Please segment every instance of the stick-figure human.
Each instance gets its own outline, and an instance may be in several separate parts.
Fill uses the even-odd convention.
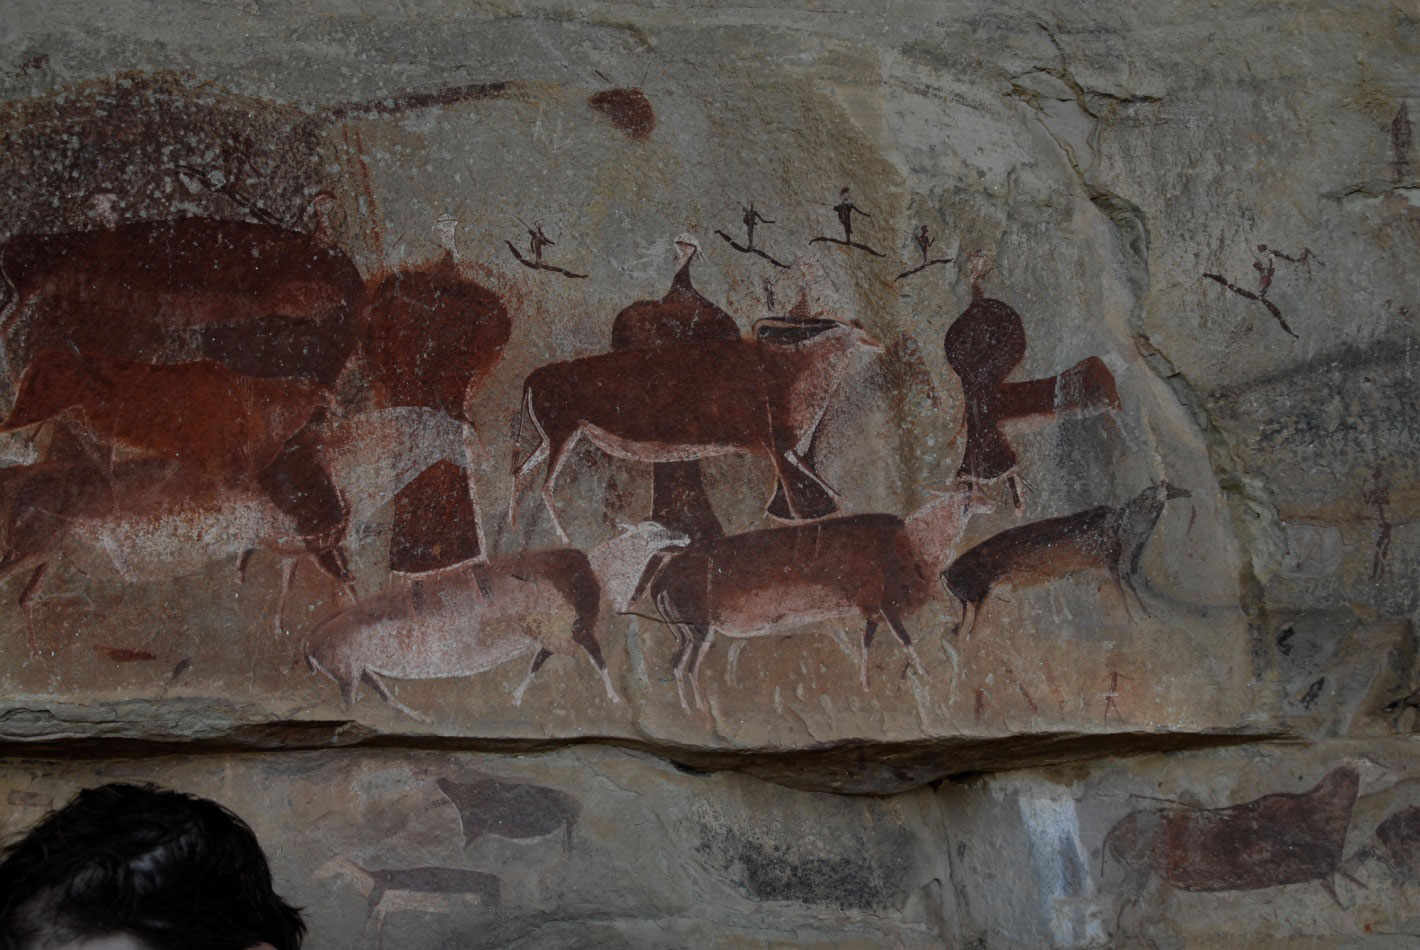
[[[1269,312],[1284,331],[1295,338],[1297,334],[1288,325],[1279,307],[1267,297],[1276,274],[1276,262],[1278,258],[1292,263],[1306,266],[1310,275],[1310,262],[1314,260],[1319,264],[1323,263],[1306,247],[1298,256],[1292,256],[1263,244],[1257,244],[1257,251],[1264,256],[1253,261],[1252,267],[1258,274],[1258,290],[1253,292],[1234,284],[1225,277],[1214,273],[1203,273],[1203,277],[1214,281],[1241,297],[1261,303]]]
[[[850,190],[847,186],[840,190],[840,201],[834,208],[844,232],[844,244],[852,245],[852,215],[856,213],[866,218],[871,218],[870,214],[856,207],[850,199]]]
[[[1111,709],[1118,717],[1123,718],[1118,706],[1117,700],[1120,694],[1120,681],[1131,679],[1117,671],[1111,671],[1109,678],[1109,690],[1104,694],[1105,704],[1103,718],[1106,722]]]
[[[744,214],[742,219],[747,231],[747,246],[750,250],[754,250],[754,231],[757,223],[774,224],[774,220],[764,218],[755,208],[753,199],[751,199],[748,206],[744,208]]]
[[[738,243],[727,233],[717,229],[714,233],[721,237],[735,250],[742,253],[754,254],[781,268],[788,266],[770,255],[760,248],[755,247],[754,240],[754,234],[757,224],[774,224],[775,220],[765,218],[755,207],[753,199],[746,205],[741,205],[743,213],[742,220],[746,230],[747,238],[746,243],[742,245]]]
[[[512,242],[505,240],[504,242],[520,264],[531,269],[557,273],[569,278],[586,278],[586,274],[576,273],[561,267],[555,266],[543,260],[543,252],[546,247],[555,246],[556,242],[546,236],[541,221],[536,221],[531,225],[514,216],[525,228],[529,236],[530,258],[524,257]]]
[[[541,221],[535,221],[532,227],[528,228],[530,253],[533,255],[535,263],[542,264],[543,248],[555,246],[555,242],[545,236]]]
[[[812,239],[810,243],[826,242],[863,250],[877,257],[885,256],[869,246],[852,240],[852,223],[854,214],[871,219],[871,214],[857,207],[852,201],[850,195],[850,188],[845,187],[840,190],[839,202],[832,206],[838,218],[844,234],[842,239],[823,236]]]
[[[1254,261],[1252,266],[1259,273],[1259,296],[1265,298],[1270,287],[1276,271],[1276,252],[1269,251],[1266,244],[1258,244],[1258,251],[1265,255],[1262,259]]]
[[[914,235],[913,239],[921,251],[922,264],[901,273],[894,279],[899,281],[907,277],[920,272],[930,266],[937,264],[946,264],[951,262],[953,258],[943,258],[929,259],[930,248],[936,243],[936,239],[930,236],[927,224],[922,224],[919,231]]]

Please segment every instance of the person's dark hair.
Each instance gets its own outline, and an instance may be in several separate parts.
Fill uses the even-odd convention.
[[[216,802],[150,785],[111,784],[79,792],[67,805],[45,818],[26,836],[6,849],[0,865],[0,950],[25,950],[107,935],[126,933],[160,950],[244,950],[266,941],[278,950],[298,950],[306,928],[299,913],[274,892],[270,868],[254,834],[244,821]]]

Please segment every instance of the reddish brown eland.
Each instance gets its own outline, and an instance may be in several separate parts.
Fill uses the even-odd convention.
[[[608,454],[648,463],[683,461],[733,453],[755,454],[770,460],[780,481],[789,487],[790,513],[796,516],[793,487],[809,481],[827,491],[827,487],[801,458],[832,396],[857,357],[882,350],[858,325],[829,320],[761,321],[761,335],[773,330],[774,342],[741,339],[628,350],[546,365],[526,377],[522,406],[540,436],[539,445],[515,473],[509,521],[514,523],[518,494],[530,471],[545,459],[548,467],[541,494],[559,537],[567,539],[554,508],[553,487],[570,450],[583,435]]]
[[[128,583],[172,578],[196,572],[212,561],[240,555],[239,576],[252,552],[260,550],[280,556],[285,561],[274,623],[279,633],[293,573],[305,553],[338,582],[346,579],[322,553],[339,545],[343,535],[316,541],[261,486],[221,483],[170,460],[151,458],[110,463],[90,441],[74,437],[69,426],[59,425],[41,462],[0,469],[0,498],[3,502],[4,547],[0,559],[0,579],[31,563],[35,567],[20,596],[34,646],[32,602],[51,557],[62,550],[87,572],[113,573]],[[351,525],[370,521],[408,483],[431,465],[447,464],[462,473],[463,491],[476,500],[472,471],[477,444],[471,427],[433,409],[399,408],[364,413],[320,427],[320,458],[335,491],[348,508]]]
[[[1340,905],[1331,878],[1341,870],[1343,851],[1361,779],[1357,769],[1348,765],[1331,770],[1313,789],[1299,793],[1275,793],[1225,808],[1168,807],[1134,811],[1117,822],[1105,836],[1101,852],[1121,864],[1130,874],[1116,920],[1139,899],[1152,876],[1180,890],[1199,891],[1249,890],[1315,881]]]
[[[202,218],[140,222],[92,231],[11,237],[0,249],[0,273],[15,291],[0,320],[0,334],[11,377],[17,377],[40,350],[61,349],[116,359],[186,363],[205,356],[247,376],[292,376],[333,384],[355,344],[354,311],[363,293],[361,276],[347,255],[320,237],[265,224]]]
[[[744,533],[697,545],[672,557],[650,583],[650,593],[663,620],[677,633],[677,648],[672,662],[681,703],[688,710],[683,683],[688,676],[695,705],[703,705],[696,672],[715,634],[732,638],[731,665],[741,644],[751,638],[783,633],[812,622],[860,615],[865,622],[860,677],[866,690],[868,652],[879,624],[885,622],[904,646],[918,671],[923,670],[904,624],[933,594],[935,577],[951,559],[972,514],[992,510],[992,503],[964,484],[934,498],[904,518],[888,514],[862,514]]]
[[[1113,374],[1099,357],[1087,357],[1061,373],[1041,379],[1007,382],[1024,358],[1028,346],[1024,323],[1019,313],[1006,302],[984,296],[980,283],[992,266],[987,258],[976,253],[971,259],[972,302],[950,326],[943,341],[947,361],[962,383],[967,444],[957,476],[984,483],[1007,479],[1017,511],[1024,509],[1024,494],[1016,470],[1018,458],[1008,436],[1008,430],[1063,415],[1122,408]]]
[[[253,378],[238,373],[217,361],[205,360],[169,365],[154,365],[93,354],[48,350],[37,355],[20,379],[15,402],[0,427],[2,433],[46,422],[68,412],[74,414],[104,443],[182,462],[186,467],[222,481],[239,481],[259,474],[327,400],[327,391],[317,383],[298,379]]]

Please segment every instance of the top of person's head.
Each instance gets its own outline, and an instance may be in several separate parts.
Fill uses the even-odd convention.
[[[274,893],[269,865],[252,830],[241,819],[216,802],[150,785],[111,784],[84,790],[5,851],[0,866],[0,950],[35,950],[73,946],[119,946],[123,943],[88,943],[102,937],[129,937],[128,946],[156,950],[248,950],[266,943],[276,950],[298,950],[306,928],[298,912]]]

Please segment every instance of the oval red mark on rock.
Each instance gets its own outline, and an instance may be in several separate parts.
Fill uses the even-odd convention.
[[[643,140],[649,137],[656,124],[656,117],[650,101],[639,88],[617,88],[599,92],[589,97],[588,102],[590,107],[606,115],[629,137],[636,140]]]

